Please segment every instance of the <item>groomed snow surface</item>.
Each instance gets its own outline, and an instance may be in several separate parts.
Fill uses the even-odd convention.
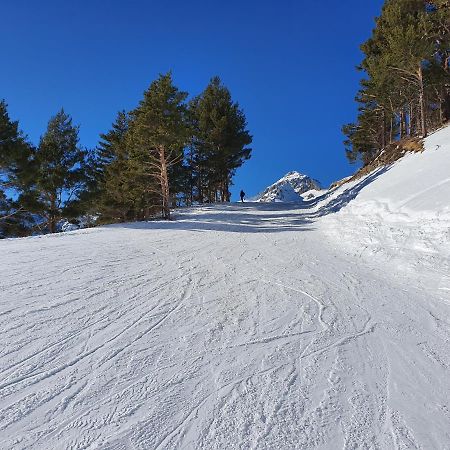
[[[253,203],[195,208],[178,213],[177,221],[117,225],[48,236],[1,241],[0,316],[0,448],[5,449],[338,449],[450,449],[450,266],[449,261],[450,131],[448,127],[427,139],[427,152],[407,156],[393,166],[301,204]]]

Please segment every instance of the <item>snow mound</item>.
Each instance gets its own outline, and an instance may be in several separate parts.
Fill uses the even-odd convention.
[[[59,221],[57,225],[57,230],[60,232],[69,232],[91,227],[95,225],[99,217],[95,215],[87,215],[79,216],[77,219],[70,221],[68,219],[64,218]]]
[[[57,225],[57,229],[62,232],[67,232],[74,231],[80,229],[80,226],[71,222],[65,219],[62,219]]]
[[[279,180],[267,188],[253,200],[259,202],[302,202],[304,197],[301,195],[307,192],[320,190],[320,186],[319,182],[311,178],[296,171],[291,171]]]

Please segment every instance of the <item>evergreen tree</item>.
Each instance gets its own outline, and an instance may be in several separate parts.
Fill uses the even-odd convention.
[[[7,196],[4,191],[0,189],[0,239],[8,237],[20,237],[29,235],[35,225],[34,218],[28,211],[23,208],[21,196],[14,200],[11,196]]]
[[[412,136],[425,137],[429,129],[439,126],[450,116],[448,111],[450,90],[448,57],[450,49],[449,31],[450,9],[447,1],[425,2],[421,0],[386,0],[381,15],[376,21],[376,26],[370,39],[361,46],[365,56],[360,68],[367,76],[361,83],[361,88],[356,98],[359,105],[358,122],[342,127],[346,137],[347,156],[352,161],[360,158],[367,164],[394,140]]]
[[[107,167],[113,162],[118,159],[119,155],[126,153],[125,144],[125,137],[129,127],[129,118],[127,112],[123,110],[118,112],[115,122],[112,124],[112,128],[109,132],[100,135],[101,140],[97,150],[99,171],[103,175]]]
[[[31,188],[34,176],[33,153],[33,148],[26,140],[26,138],[19,129],[18,122],[10,119],[7,110],[7,106],[5,102],[1,100],[0,105],[0,237],[15,236],[20,236],[25,235],[28,231],[28,225],[32,222],[30,214],[25,209],[23,200]]]
[[[190,102],[191,118],[194,130],[194,153],[192,159],[192,163],[195,168],[196,173],[195,177],[197,182],[198,198],[200,202],[206,201],[213,202],[218,200],[223,201],[229,201],[230,197],[229,189],[234,173],[251,155],[251,148],[247,147],[252,141],[252,137],[246,129],[247,125],[245,116],[237,103],[233,102],[230,92],[221,82],[220,77],[214,77],[201,95]]]
[[[181,91],[173,85],[171,73],[162,75],[150,85],[139,105],[131,114],[132,120],[130,126],[129,140],[130,150],[130,166],[136,175],[137,183],[150,198],[154,195],[158,196],[163,218],[170,219],[171,196],[175,194],[171,188],[170,172],[172,167],[182,162],[184,148],[189,141],[190,131],[186,119],[186,109],[185,100],[188,94]],[[143,206],[147,209],[150,205],[145,201]]]
[[[33,150],[30,144],[26,140],[26,138],[19,129],[18,122],[10,119],[5,101],[0,101],[0,187],[18,190],[22,190],[30,180],[31,176],[31,160],[33,156]]]
[[[93,207],[96,212],[100,213],[102,222],[121,221],[131,220],[135,218],[135,200],[132,187],[133,177],[129,162],[129,154],[127,144],[127,136],[130,118],[128,114],[124,111],[120,111],[117,115],[116,119],[110,131],[100,135],[101,140],[96,150],[96,156],[92,159],[90,172],[94,173],[94,182]]]
[[[436,91],[437,102],[439,105],[439,111],[438,120],[442,123],[447,120],[450,120],[450,2],[447,0],[436,0],[428,3],[429,10],[431,9],[429,16],[432,22],[432,33],[437,47],[436,54],[436,59],[442,70],[437,72],[436,78],[438,79]]]
[[[45,218],[49,231],[54,233],[59,219],[70,210],[71,204],[84,187],[85,179],[83,167],[85,152],[78,147],[78,137],[79,127],[72,124],[72,118],[62,110],[50,119],[46,132],[41,138],[36,154],[36,164],[37,168],[35,194],[32,204],[33,209]]]

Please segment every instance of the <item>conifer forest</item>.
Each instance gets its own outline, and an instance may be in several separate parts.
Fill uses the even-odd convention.
[[[72,117],[62,109],[49,120],[47,128],[36,146],[31,143],[17,122],[10,118],[5,100],[0,103],[0,205],[1,223],[0,236],[23,236],[35,233],[56,232],[59,221],[63,218],[67,220],[106,223],[141,220],[159,217],[170,219],[170,208],[197,203],[227,202],[231,199],[229,189],[235,172],[251,155],[252,135],[248,132],[245,114],[218,77],[213,77],[205,90],[198,96],[188,99],[188,93],[181,91],[174,85],[171,73],[167,73],[152,82],[135,109],[128,111],[119,111],[111,129],[100,135],[99,143],[95,149],[83,149],[79,142],[79,126],[73,123]]]
[[[360,160],[364,164],[369,163],[381,153],[388,145],[405,138],[426,137],[429,132],[438,128],[450,118],[450,2],[446,0],[425,1],[421,0],[386,0],[371,37],[360,47],[365,57],[358,68],[363,74],[361,87],[356,96],[359,112],[356,122],[344,126],[343,131],[346,136],[347,157],[352,161]]]

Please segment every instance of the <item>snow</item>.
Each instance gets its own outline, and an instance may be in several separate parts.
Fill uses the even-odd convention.
[[[0,241],[0,284],[0,448],[5,449],[127,449],[223,449],[364,449],[450,449],[450,350],[449,183],[450,127],[428,138],[424,154],[408,155],[394,165],[300,203],[249,203],[198,207],[178,212],[176,221],[124,224],[80,230],[54,235]]]
[[[318,181],[311,179],[311,178],[296,171],[292,171],[267,188],[251,200],[255,202],[292,202],[301,203],[305,197],[306,198],[314,196],[313,192],[321,189]],[[308,197],[302,195],[308,192]]]
[[[72,223],[65,219],[62,219],[58,224],[57,228],[62,232],[66,232],[78,230],[81,227],[77,225],[73,223]]]
[[[346,246],[364,253],[372,258],[380,255],[399,264],[399,270],[405,270],[416,265],[440,266],[450,274],[450,142],[450,126],[432,135],[425,140],[426,151],[422,153],[408,154],[391,167],[380,168],[362,179],[348,183],[318,199],[315,209],[330,209],[338,214],[329,214],[321,224],[324,230],[342,241]]]
[[[370,189],[364,189],[358,197],[358,203],[372,201],[385,204],[393,211],[412,213],[423,217],[425,211],[427,216],[444,215],[450,215],[450,161],[449,157],[450,147],[450,126],[426,139],[425,145],[428,150],[421,154],[416,153],[408,154],[393,168],[396,170],[389,170],[371,184]]]

